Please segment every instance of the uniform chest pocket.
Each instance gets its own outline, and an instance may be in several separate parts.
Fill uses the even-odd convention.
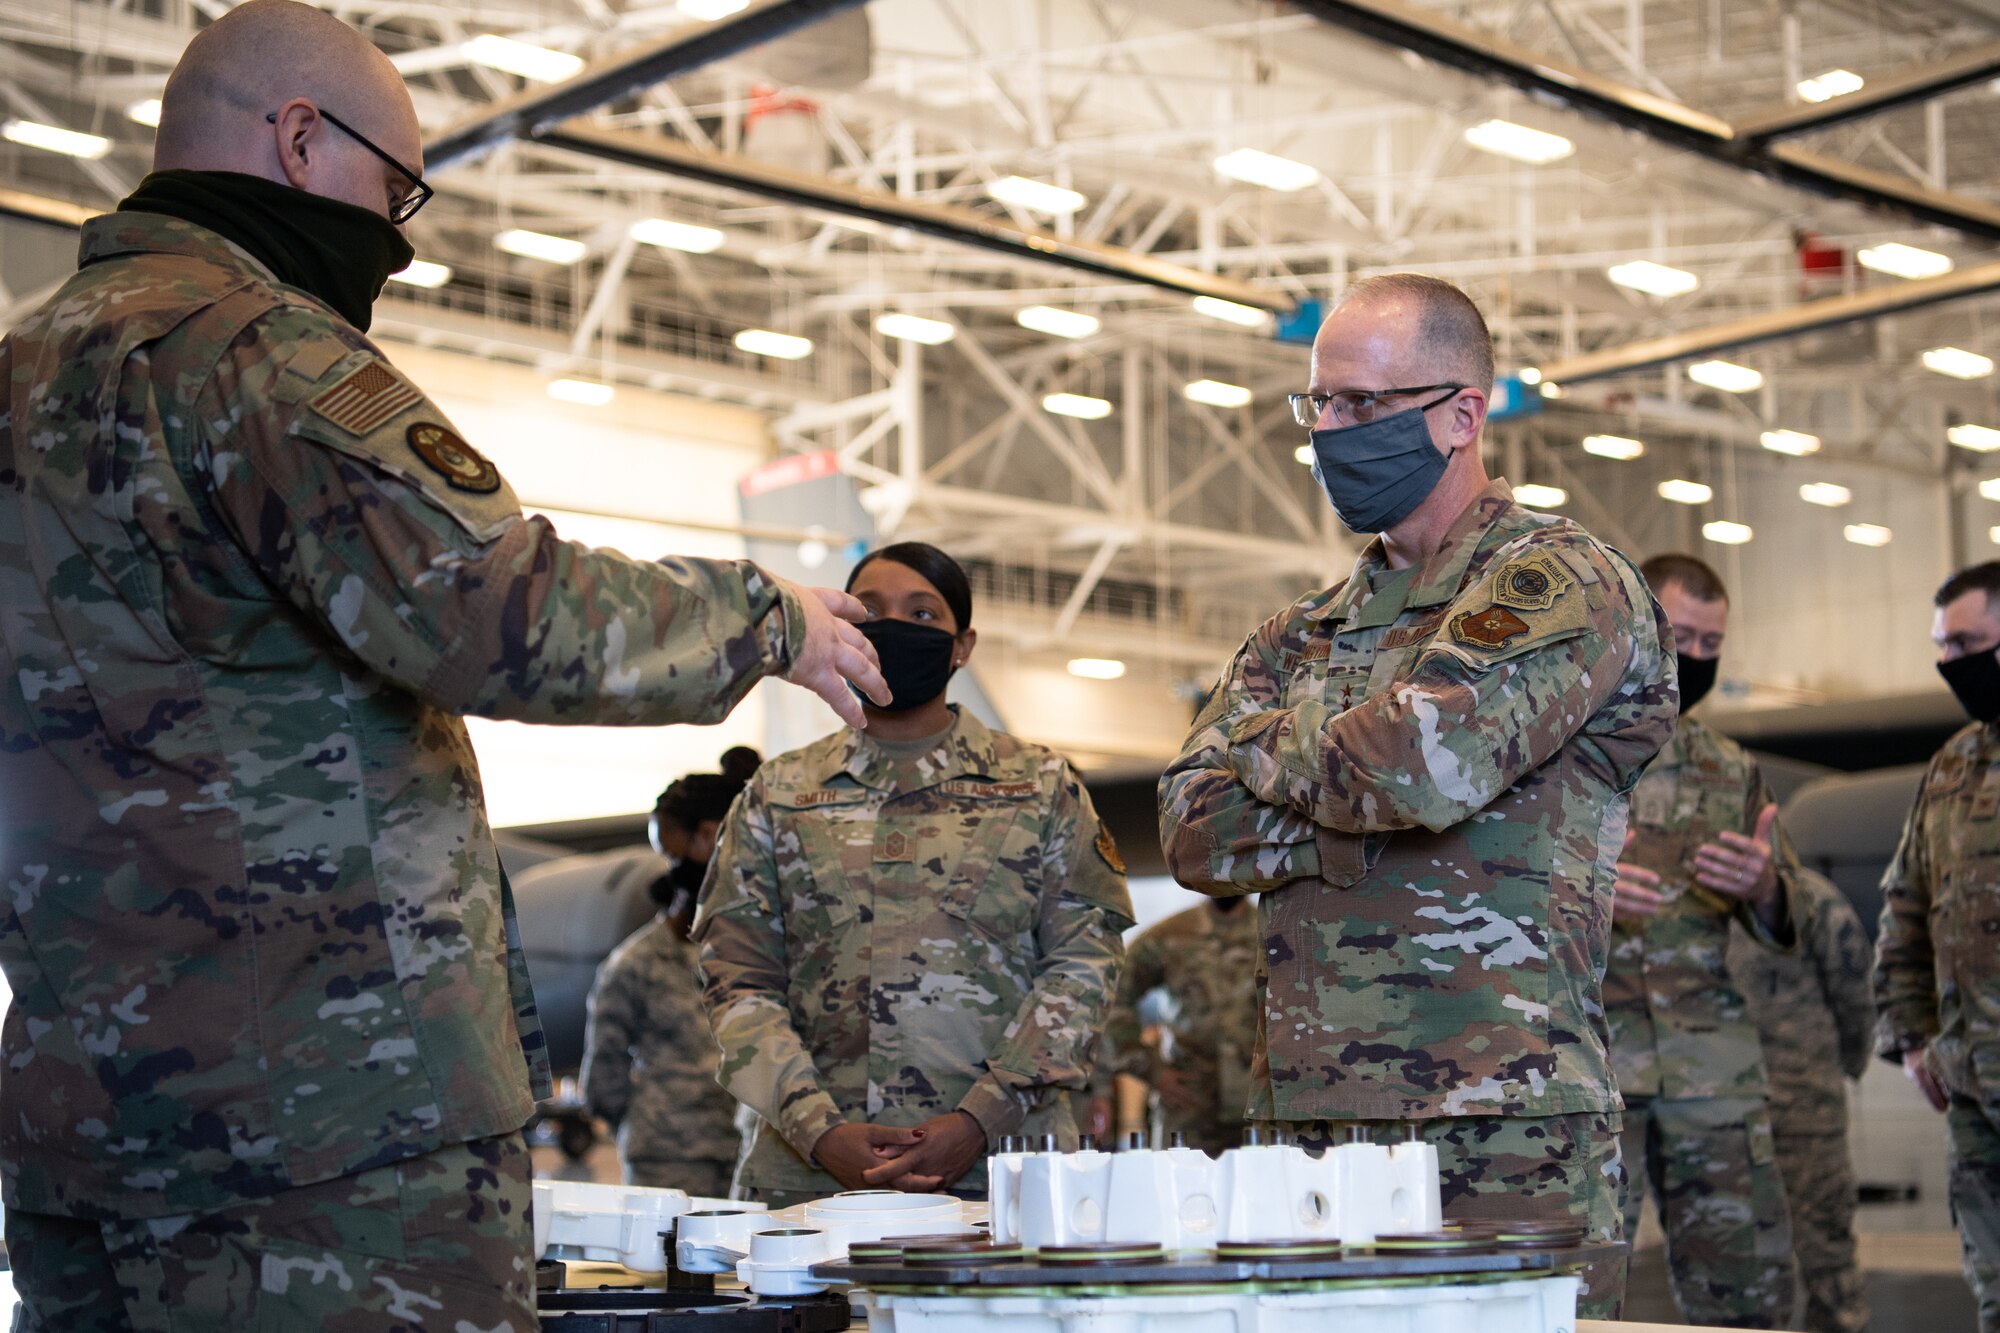
[[[782,895],[782,914],[788,954],[796,959],[829,951],[859,921],[861,912],[851,873],[855,864],[867,860],[873,822],[837,810],[798,811],[789,822],[797,840],[793,848],[781,836],[777,850],[777,872]]]
[[[1037,923],[1041,891],[1040,854],[1020,804],[995,802],[976,805],[971,818],[960,823],[963,851],[952,864],[938,905],[945,913],[997,941],[1008,944],[1032,933]]]

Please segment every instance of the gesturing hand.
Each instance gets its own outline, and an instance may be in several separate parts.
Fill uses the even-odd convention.
[[[866,618],[866,608],[852,596],[837,590],[791,584],[806,618],[805,640],[783,679],[812,691],[830,705],[845,723],[858,729],[866,725],[861,705],[847,685],[852,683],[877,704],[886,706],[893,698],[880,673],[878,658],[870,642],[853,626]]]
[[[1774,907],[1779,884],[1772,863],[1772,834],[1777,814],[1776,804],[1767,805],[1760,814],[1752,836],[1722,831],[1716,840],[1697,847],[1692,863],[1697,884],[1733,899],[1749,902],[1764,916]]]

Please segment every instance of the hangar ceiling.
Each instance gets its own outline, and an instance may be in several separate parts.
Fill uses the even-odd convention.
[[[1962,495],[1996,467],[1962,442],[2000,442],[1993,375],[1959,379],[1924,367],[1922,353],[1945,346],[1999,357],[2000,7],[1987,0],[1524,0],[1415,4],[1378,0],[877,0],[865,5],[770,0],[703,25],[731,0],[355,0],[324,6],[368,30],[409,77],[429,141],[455,153],[411,232],[421,258],[451,270],[440,286],[394,285],[377,319],[381,335],[521,362],[550,377],[705,394],[769,411],[781,448],[836,448],[881,523],[989,561],[1008,634],[1023,643],[1111,647],[1201,677],[1263,611],[1342,568],[1353,552],[1300,464],[1283,393],[1303,387],[1307,356],[1254,309],[1327,299],[1355,276],[1414,267],[1459,281],[1491,315],[1503,369],[1554,383],[1494,432],[1497,471],[1568,490],[1567,510],[1634,550],[1666,541],[1652,487],[1667,477],[1704,481],[1726,520],[1740,469],[1772,464],[1766,433],[1816,436],[1819,453],[1787,468],[1834,464]],[[144,174],[151,132],[131,118],[220,0],[0,0],[0,116],[105,135],[110,151],[93,161],[0,142],[0,185],[39,199],[102,209]],[[600,106],[573,99],[537,138],[468,133],[573,77],[582,82],[678,46],[674,77]],[[1569,150],[1539,165],[1480,148],[1467,133],[1496,120],[1557,136]],[[1247,149],[1305,168],[1299,189],[1245,183],[1215,165]],[[1894,243],[1950,260],[1942,278],[1898,277],[1857,260]],[[1734,393],[1690,380],[1689,362],[1713,355],[1760,372],[1758,387]],[[568,263],[502,252],[495,237],[514,228],[581,244]],[[1610,269],[1643,261],[1676,271],[1684,293],[1652,296],[1612,281]],[[810,354],[791,361],[736,345],[745,329],[810,338]],[[1015,177],[1076,192],[1062,209],[994,198]],[[1582,452],[1589,434],[1644,439],[1646,456],[1624,463]],[[1861,89],[1815,105],[1799,85],[1841,70],[1860,76]],[[1059,392],[1104,402],[1099,420],[1051,414],[1041,400]],[[1070,314],[1066,337],[1017,322],[1029,306]],[[879,332],[884,314],[923,318],[928,344]],[[1237,324],[1194,308],[1201,291],[1232,297]],[[1830,199],[1797,164],[1855,186]],[[1647,125],[1690,111],[1685,134]],[[525,60],[558,80],[502,71]]]

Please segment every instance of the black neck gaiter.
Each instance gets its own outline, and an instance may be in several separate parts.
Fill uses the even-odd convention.
[[[252,175],[215,171],[173,170],[149,174],[118,208],[166,215],[209,229],[242,248],[271,270],[280,282],[303,290],[326,303],[357,329],[365,333],[371,324],[373,304],[391,274],[407,266],[415,254],[409,242],[385,217],[356,206]]]

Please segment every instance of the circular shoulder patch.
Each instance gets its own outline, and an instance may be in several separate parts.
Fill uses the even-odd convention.
[[[413,452],[432,470],[443,476],[452,487],[474,493],[491,493],[500,489],[501,479],[495,466],[448,427],[434,423],[418,423],[409,427],[406,438]]]

